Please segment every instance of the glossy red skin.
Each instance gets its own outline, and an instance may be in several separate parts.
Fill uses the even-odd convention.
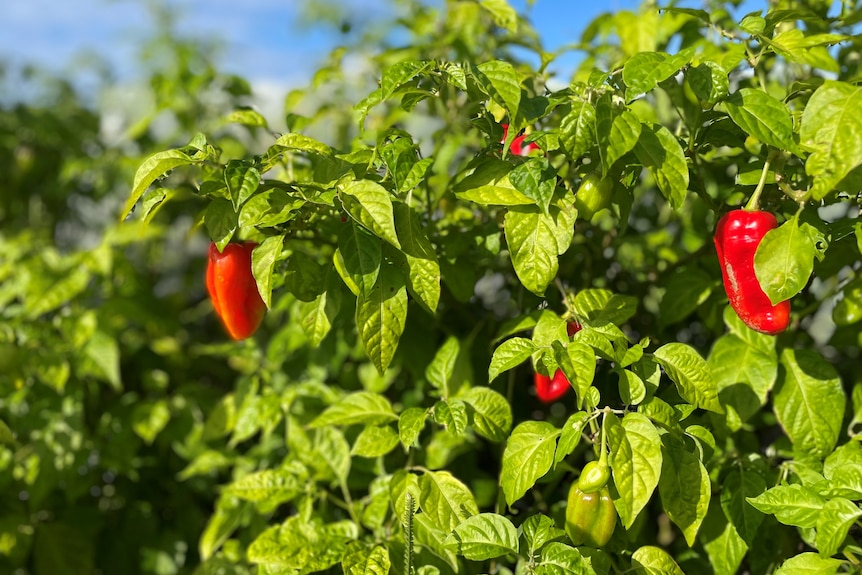
[[[571,387],[570,383],[562,371],[558,369],[555,373],[553,378],[537,373],[534,374],[534,383],[538,398],[545,403],[551,403],[562,397]],[[582,329],[581,325],[577,322],[567,322],[567,332],[570,337]]]
[[[782,332],[788,327],[790,318],[790,301],[786,300],[773,305],[760,286],[754,271],[754,256],[758,246],[767,232],[777,227],[776,217],[768,212],[738,209],[727,213],[719,221],[713,238],[721,267],[724,286],[731,306],[745,325],[759,332],[773,335]]]
[[[534,383],[539,400],[545,403],[551,403],[561,398],[571,387],[570,383],[561,370],[558,369],[555,373],[553,378],[537,373],[534,374]]]
[[[538,145],[534,143],[522,144],[526,136],[522,134],[515,137],[510,145],[509,149],[512,154],[522,156],[527,156],[533,150],[538,150],[540,149]],[[508,133],[508,124],[502,124],[504,131],[504,135],[501,143],[505,143]]]
[[[229,334],[235,340],[242,340],[251,336],[258,328],[266,312],[266,307],[260,295],[252,272],[251,261],[251,254],[257,242],[229,243],[220,254],[214,242],[210,245],[206,278],[206,285],[215,310]]]

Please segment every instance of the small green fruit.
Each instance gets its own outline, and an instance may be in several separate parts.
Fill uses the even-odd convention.
[[[612,180],[608,177],[603,178],[593,172],[584,177],[580,186],[575,195],[575,207],[577,208],[579,217],[585,220],[590,220],[595,213],[610,206],[613,186]]]

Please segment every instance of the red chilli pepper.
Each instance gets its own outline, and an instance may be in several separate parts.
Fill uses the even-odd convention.
[[[551,403],[562,397],[571,387],[570,381],[566,378],[562,370],[558,369],[552,378],[538,373],[534,373],[534,383],[538,398],[545,403]],[[567,333],[570,337],[582,329],[581,325],[575,321],[567,322]]]
[[[257,242],[230,243],[220,253],[215,243],[211,243],[206,274],[206,285],[215,310],[229,334],[235,340],[242,340],[251,336],[258,328],[266,312],[266,306],[259,293],[251,268],[251,254]]]
[[[546,404],[554,402],[563,396],[572,387],[562,371],[558,369],[552,378],[538,373],[534,373],[534,383],[539,400]]]
[[[767,334],[776,334],[783,331],[788,327],[790,318],[790,301],[786,300],[773,305],[763,290],[755,274],[754,267],[754,256],[758,246],[767,232],[777,227],[777,220],[773,214],[766,212],[753,210],[737,209],[726,214],[718,222],[714,237],[714,241],[721,267],[724,285],[731,307],[745,324],[752,329]]]
[[[515,155],[526,156],[533,150],[538,150],[540,149],[538,145],[532,142],[525,145],[522,144],[526,136],[522,134],[514,138],[509,148],[510,152]],[[504,131],[504,135],[501,143],[505,143],[508,133],[509,124],[502,124]]]

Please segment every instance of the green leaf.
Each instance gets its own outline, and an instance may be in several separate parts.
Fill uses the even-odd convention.
[[[743,88],[723,101],[727,111],[734,123],[747,133],[764,143],[782,150],[786,150],[801,155],[802,153],[793,138],[793,127],[791,118],[786,105],[760,89],[748,88]]]
[[[822,557],[832,556],[838,551],[847,536],[849,530],[862,515],[862,511],[858,505],[847,499],[840,497],[836,497],[827,501],[817,519],[815,543]]]
[[[160,432],[163,430],[170,420],[171,415],[169,406],[166,400],[162,399],[137,403],[132,411],[132,420],[131,425],[135,433],[149,445],[151,445]]]
[[[368,294],[361,293],[357,299],[356,316],[357,331],[368,356],[381,374],[385,372],[394,355],[405,326],[408,300],[404,281],[397,269],[392,266],[383,266],[376,283]]]
[[[414,511],[419,501],[420,495],[419,476],[404,469],[400,469],[393,474],[389,484],[389,495],[391,508],[395,516],[405,525],[406,515],[407,497],[408,493],[412,497]]]
[[[466,406],[462,400],[456,399],[452,399],[448,401],[439,401],[435,404],[433,412],[435,421],[443,426],[451,433],[456,436],[462,435],[466,428],[468,421]]]
[[[259,172],[250,161],[238,160],[230,160],[226,166],[224,172],[224,176],[228,191],[234,210],[238,212],[240,208],[254,193],[260,184],[261,176]]]
[[[565,531],[556,528],[554,521],[548,516],[541,514],[537,514],[529,517],[524,521],[520,527],[527,543],[530,555],[541,549],[544,545],[554,539],[561,537],[565,535]]]
[[[443,397],[447,397],[456,391],[452,386],[452,380],[455,370],[456,361],[460,352],[460,344],[457,338],[450,336],[437,351],[433,359],[426,368],[425,375],[430,384],[442,393]]]
[[[324,525],[318,521],[312,521],[299,515],[294,515],[280,525],[270,527],[261,533],[252,541],[247,550],[247,561],[260,565],[258,571],[265,573],[309,573],[325,571],[330,567],[341,562],[347,550],[348,541],[356,537],[354,524],[336,523]]]
[[[505,397],[490,388],[478,386],[469,389],[461,398],[469,407],[468,413],[471,417],[473,429],[480,435],[492,441],[497,442],[505,440],[511,429],[513,418],[511,408]]]
[[[510,180],[510,173],[513,169],[511,163],[495,158],[488,158],[481,162],[470,175],[454,185],[453,192],[460,199],[484,205],[503,205],[507,206],[520,205],[530,205],[536,202],[517,190]]]
[[[748,546],[752,546],[759,527],[765,516],[752,506],[748,499],[757,497],[766,490],[766,483],[762,476],[743,467],[734,467],[725,478],[721,492],[721,507],[739,536]]]
[[[489,368],[488,381],[491,382],[499,375],[519,365],[525,361],[536,351],[537,347],[532,341],[525,338],[515,337],[506,340],[495,349],[491,361]]]
[[[223,250],[225,246],[229,243],[237,226],[237,215],[230,201],[222,198],[216,198],[209,203],[204,215],[204,223],[207,229],[208,234],[217,245],[219,250]]]
[[[284,286],[299,300],[305,302],[313,302],[325,289],[327,269],[312,256],[303,251],[294,251],[289,255],[284,275]],[[273,236],[271,248],[272,252],[269,256],[274,264],[274,260],[280,253],[282,237]]]
[[[138,216],[143,222],[150,222],[160,209],[166,203],[168,199],[172,199],[177,195],[176,191],[163,188],[155,188],[149,190],[142,196],[140,208]]]
[[[318,296],[311,302],[299,302],[299,308],[301,312],[301,325],[312,346],[317,347],[330,331],[332,324],[340,309],[341,301],[341,292],[336,289],[329,289]]]
[[[815,553],[805,552],[788,559],[775,571],[774,575],[835,575],[844,562],[834,558],[824,558]]]
[[[512,33],[516,32],[518,20],[517,13],[509,4],[506,0],[480,0],[480,5],[493,16],[496,25],[507,30]]]
[[[296,212],[307,203],[302,199],[293,197],[284,190],[275,188],[256,194],[243,204],[238,217],[238,223],[241,228],[256,227],[274,227],[292,220],[296,216]]]
[[[500,60],[495,60],[482,63],[473,69],[474,76],[484,92],[496,102],[507,110],[510,118],[517,118],[519,109],[521,96],[521,89],[518,75],[514,67],[508,62]]]
[[[714,379],[707,363],[692,347],[681,343],[668,343],[654,351],[654,356],[670,378],[675,384],[681,396],[692,405],[716,413],[723,413],[723,409],[718,399],[718,390]]]
[[[753,13],[745,16],[740,22],[740,29],[752,35],[757,35],[764,31],[766,24],[765,19],[758,13]]]
[[[716,279],[699,268],[688,266],[680,269],[672,275],[665,285],[666,290],[659,307],[661,321],[664,326],[672,325],[686,318],[704,303],[717,285]]]
[[[736,575],[749,548],[726,517],[714,498],[698,536],[701,541],[716,575]]]
[[[674,209],[682,208],[689,185],[689,172],[685,156],[677,138],[666,128],[658,124],[646,125],[640,132],[633,149],[638,159],[650,173],[657,183],[659,189]]]
[[[106,380],[116,392],[122,390],[122,386],[120,366],[120,348],[116,339],[101,330],[96,330],[91,336],[84,349],[85,355],[92,360]],[[145,435],[138,434],[146,440]],[[149,432],[144,434],[149,437]]]
[[[473,561],[482,561],[518,552],[518,534],[513,524],[503,516],[492,513],[483,513],[470,517],[460,524],[446,537],[445,546],[459,555]]]
[[[556,276],[559,264],[557,256],[567,249],[572,237],[574,226],[573,213],[552,207],[548,215],[543,215],[537,207],[510,207],[504,219],[504,230],[511,260],[517,276],[525,288],[538,295],[542,295],[547,287]],[[565,236],[561,242],[560,234]]]
[[[757,247],[754,260],[754,270],[763,290],[769,297],[773,304],[789,299],[801,291],[807,283],[812,272],[814,259],[817,253],[817,244],[826,240],[814,227],[807,223],[799,221],[799,211],[794,216],[777,228],[769,231]]]
[[[662,52],[639,52],[627,60],[623,68],[623,80],[626,85],[626,100],[631,101],[638,96],[652,91],[659,83],[676,74],[681,68],[689,63],[693,53],[693,49],[686,49],[674,55],[670,55]]]
[[[862,319],[862,276],[856,276],[853,280],[843,286],[842,296],[833,309],[832,317],[836,324],[840,326],[852,325]]]
[[[655,50],[657,41],[661,34],[659,26],[659,10],[643,7],[645,8],[637,13],[626,11],[620,11],[613,15],[613,22],[617,36],[620,40],[620,46],[624,54],[630,57],[640,52],[649,52]]]
[[[342,568],[345,575],[389,575],[391,566],[390,557],[387,548],[381,545],[376,545],[370,548],[358,542],[354,542],[349,545],[342,561]]]
[[[781,356],[781,371],[773,399],[775,414],[791,441],[796,452],[820,458],[824,457],[834,449],[841,431],[846,399],[840,379],[833,366],[812,350],[801,350],[785,349]]]
[[[202,162],[206,155],[199,150],[193,150],[186,148],[168,150],[156,153],[146,159],[138,168],[135,175],[130,196],[126,201],[121,212],[121,220],[126,218],[147,189],[155,180],[171,170],[178,167]]]
[[[308,152],[320,155],[331,155],[332,151],[330,147],[308,136],[296,133],[286,133],[279,137],[269,150],[288,150]]]
[[[251,506],[234,498],[222,495],[217,500],[214,512],[210,516],[199,541],[199,554],[205,560],[212,556],[239,526],[243,519],[248,516],[248,511]]]
[[[662,464],[661,475],[658,487],[664,509],[671,520],[681,529],[688,545],[694,546],[695,538],[708,509],[711,492],[711,483],[707,471],[696,454],[687,450],[683,442],[669,434],[662,436]]]
[[[436,561],[430,564],[419,552],[413,559],[414,565],[421,563],[427,563],[422,567],[434,568],[433,575],[438,575],[442,572],[453,575],[459,564],[457,556],[445,546],[445,540],[450,531],[444,531],[431,521],[425,513],[420,513],[414,517],[414,537],[421,549],[428,552]]]
[[[83,267],[78,267],[70,270],[62,277],[56,281],[46,286],[44,290],[39,290],[40,293],[29,293],[26,302],[27,313],[29,317],[34,318],[55,310],[61,306],[74,299],[86,289],[90,282],[91,274]],[[29,285],[33,286],[34,282]]]
[[[578,341],[574,341],[564,347],[558,343],[554,345],[556,361],[577,393],[580,406],[594,381],[597,359],[594,351],[588,344]]]
[[[645,546],[637,549],[632,555],[632,565],[634,572],[640,575],[685,575],[681,569],[671,556],[661,549],[653,546]]]
[[[445,532],[450,532],[462,522],[472,516],[478,514],[478,508],[469,488],[446,471],[428,471],[421,476],[419,506],[432,522]]]
[[[359,180],[348,182],[340,186],[340,192],[339,196],[346,211],[359,223],[378,237],[386,241],[395,247],[401,249],[401,245],[396,232],[391,197],[389,191],[379,184],[369,180]]]
[[[415,188],[425,177],[434,160],[433,158],[424,158],[413,163],[410,169],[404,177],[399,183],[398,192],[406,192]]]
[[[826,46],[846,40],[846,36],[839,34],[811,34],[806,36],[802,30],[797,28],[782,29],[766,44],[778,54],[791,61],[823,69],[836,74],[840,72],[839,64],[831,55]]]
[[[379,457],[391,452],[399,442],[399,435],[390,425],[367,425],[362,431],[356,439],[351,450],[351,455],[370,458]]]
[[[267,308],[271,308],[271,303],[273,274],[275,263],[281,254],[284,238],[283,234],[276,236],[269,236],[259,245],[252,251],[252,270],[257,286],[257,288]]]
[[[274,509],[279,505],[294,499],[304,491],[304,484],[291,469],[285,468],[270,470],[264,470],[248,474],[228,485],[224,491],[228,495],[255,503],[264,503],[267,509]]]
[[[570,112],[564,116],[560,124],[560,141],[568,155],[576,161],[596,144],[596,112],[594,107],[588,100],[572,99]]]
[[[556,188],[557,173],[549,164],[547,158],[530,158],[509,173],[510,183],[520,192],[533,200],[541,208],[543,215],[548,215],[548,210]]]
[[[267,127],[267,123],[265,117],[254,109],[248,108],[240,108],[226,115],[223,120],[226,123],[235,123],[255,127]]]
[[[630,528],[640,512],[650,499],[659,481],[662,465],[661,441],[657,430],[647,417],[638,413],[627,413],[621,422],[614,414],[606,414],[607,430],[610,449],[610,461],[615,489],[611,489],[615,506],[626,529]]]
[[[702,101],[709,104],[714,104],[720,100],[724,99],[729,93],[729,88],[728,73],[718,63],[710,61],[705,61],[697,66],[689,68],[686,72],[686,77],[693,93]]]
[[[332,426],[327,426],[315,430],[312,446],[312,451],[308,456],[309,460],[313,462],[318,472],[318,479],[323,480],[335,479],[340,483],[345,483],[351,467],[350,446],[342,432]]]
[[[399,437],[400,441],[405,447],[409,448],[415,445],[422,430],[423,430],[428,414],[427,410],[419,407],[411,407],[404,410],[401,414],[398,421]]]
[[[613,293],[608,290],[591,288],[578,291],[574,299],[573,306],[579,318],[587,325],[598,327],[608,324],[622,325],[636,314],[638,302],[637,298]]]
[[[587,575],[592,572],[588,563],[578,549],[559,542],[551,542],[542,547],[540,556],[534,572],[538,575]]]
[[[742,421],[746,421],[765,405],[768,394],[777,379],[778,361],[773,351],[768,353],[747,343],[735,335],[729,334],[716,339],[707,362],[716,382],[719,398],[722,404],[733,409]]]
[[[534,485],[536,481],[547,473],[553,464],[557,438],[561,432],[549,423],[538,421],[525,421],[516,426],[509,437],[503,454],[500,481],[507,504],[510,505],[519,499]]]
[[[375,424],[384,424],[397,419],[388,400],[382,395],[365,391],[359,391],[348,395],[335,404],[329,407],[309,424],[311,428],[329,425]]]
[[[587,413],[583,411],[579,411],[572,414],[567,420],[562,429],[560,438],[557,445],[555,453],[555,463],[559,463],[575,450],[581,439],[582,433],[589,417]]]
[[[615,111],[609,94],[600,98],[596,107],[596,132],[602,166],[602,176],[605,176],[618,159],[634,149],[638,142],[643,127],[637,116],[627,110]]]
[[[752,506],[763,513],[775,515],[776,519],[783,524],[806,528],[812,528],[816,526],[823,507],[826,503],[826,499],[811,489],[798,484],[781,485],[768,489],[756,497],[745,498]]]
[[[333,258],[335,268],[341,278],[354,295],[358,296],[362,293],[368,293],[376,283],[382,261],[382,244],[380,239],[370,233],[362,227],[351,222],[339,234],[339,244]]]
[[[777,358],[775,351],[775,337],[758,332],[746,326],[734,311],[729,306],[724,309],[723,317],[725,325],[729,328],[730,333],[743,341],[750,346],[759,350],[772,357]]]
[[[363,525],[371,529],[381,529],[387,520],[389,513],[389,493],[392,476],[384,474],[378,476],[371,480],[368,489],[367,503],[362,511],[361,521]]]
[[[440,285],[441,273],[435,249],[427,237],[416,212],[406,204],[398,202],[394,207],[394,217],[401,249],[406,258],[408,270],[407,278],[409,289],[426,308],[433,313],[436,309],[440,298]]]

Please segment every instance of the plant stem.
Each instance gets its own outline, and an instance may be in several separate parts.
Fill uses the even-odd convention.
[[[759,209],[759,201],[762,191],[763,191],[770,166],[770,158],[768,157],[765,162],[763,168],[759,181],[755,190],[744,209],[750,211],[755,211]]]

